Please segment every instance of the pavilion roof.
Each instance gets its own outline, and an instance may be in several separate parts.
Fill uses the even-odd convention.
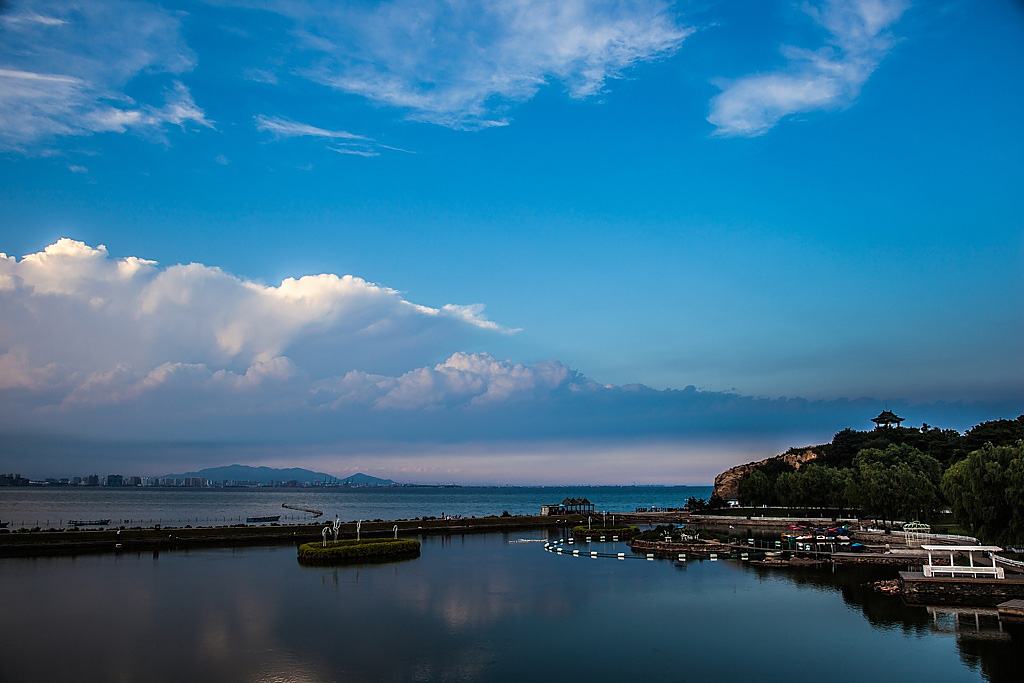
[[[903,418],[899,417],[894,413],[888,410],[883,410],[876,418],[872,418],[872,421],[878,423],[899,423],[905,420]]]

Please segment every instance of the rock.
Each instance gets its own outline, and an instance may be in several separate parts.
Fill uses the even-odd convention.
[[[756,468],[774,460],[779,461],[798,469],[804,464],[818,458],[818,453],[811,448],[793,449],[783,454],[759,461],[736,466],[716,476],[714,483],[714,494],[725,500],[738,497],[738,487],[741,479]]]

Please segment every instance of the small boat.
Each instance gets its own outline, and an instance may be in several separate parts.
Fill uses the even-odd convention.
[[[280,515],[274,515],[270,516],[261,516],[247,517],[246,523],[252,523],[276,522],[280,519]]]
[[[68,524],[71,526],[105,526],[111,524],[111,519],[101,519],[99,520],[69,520]]]
[[[10,523],[9,521],[5,522],[0,522],[0,528],[7,528]]]

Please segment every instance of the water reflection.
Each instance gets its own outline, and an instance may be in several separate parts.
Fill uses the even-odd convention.
[[[861,681],[868,680],[1019,681],[1020,632],[1001,625],[987,613],[975,615],[905,607],[898,598],[874,593],[865,584],[882,576],[871,567],[830,570],[757,568],[730,561],[675,563],[578,558],[544,552],[539,543],[510,543],[519,534],[427,537],[420,558],[402,563],[311,568],[298,565],[292,547],[0,560],[5,584],[19,588],[5,597],[5,619],[0,620],[0,650],[5,680],[146,681],[460,681],[633,680],[640,676],[670,680],[739,677],[746,681]]]

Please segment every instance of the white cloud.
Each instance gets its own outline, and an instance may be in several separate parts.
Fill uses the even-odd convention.
[[[573,98],[591,97],[604,91],[608,80],[622,77],[630,67],[673,54],[693,29],[678,25],[668,3],[657,0],[565,0],[555,3],[539,0],[393,0],[364,7],[328,5],[297,0],[283,0],[263,5],[293,19],[304,47],[321,58],[305,72],[307,77],[336,89],[408,111],[410,118],[457,128],[482,128],[507,124],[502,112],[507,104],[529,100],[545,83],[560,82]]]
[[[386,150],[408,152],[406,150],[382,144],[371,138],[341,130],[331,130],[279,117],[258,115],[254,118],[257,130],[270,133],[278,140],[299,137],[320,138],[334,142],[326,149],[342,154],[366,157],[380,157],[380,150]]]
[[[112,259],[106,248],[65,238],[20,260],[0,254],[0,346],[1,386],[24,386],[45,367],[54,387],[92,396],[98,387],[126,382],[143,387],[161,384],[152,373],[161,368],[184,366],[244,374],[286,363],[317,378],[343,374],[349,370],[402,371],[418,366],[442,350],[478,332],[502,331],[501,327],[485,318],[481,307],[432,308],[408,302],[395,291],[349,275],[324,274],[285,279],[278,286],[267,286],[230,275],[219,269],[195,263],[162,268],[152,261],[133,257]]]
[[[282,138],[307,136],[334,139],[361,140],[370,140],[366,137],[339,130],[329,130],[277,117],[257,115],[255,121],[257,130],[271,133],[276,137]]]
[[[71,3],[47,0],[16,0],[8,4],[0,20],[0,149],[23,150],[47,143],[55,137],[135,130],[157,135],[165,125],[211,125],[186,87],[172,78],[193,68],[194,56],[182,39],[179,16],[151,3],[114,0],[107,2]],[[127,96],[125,88],[138,78],[157,79],[171,77],[164,88],[154,87],[155,101],[141,102]]]
[[[904,0],[826,0],[805,6],[806,12],[828,32],[826,46],[814,51],[791,47],[784,48],[783,53],[788,59],[787,65],[777,72],[745,76],[725,85],[722,93],[713,98],[708,121],[714,125],[718,135],[751,137],[763,134],[788,115],[848,105],[857,97],[863,85],[891,49],[895,40],[887,29],[897,21],[908,5]]]

